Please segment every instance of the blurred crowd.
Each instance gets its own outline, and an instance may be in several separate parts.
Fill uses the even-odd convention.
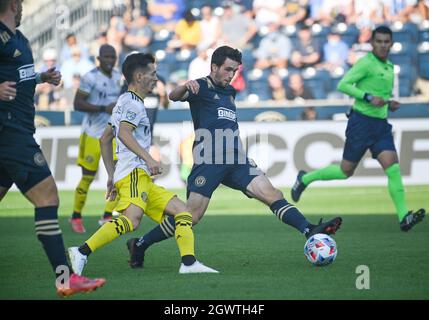
[[[116,49],[118,56],[117,68],[119,69],[127,54],[135,51],[152,52],[156,55],[159,75],[166,81],[167,91],[188,80],[208,75],[210,68],[210,55],[217,46],[225,44],[241,49],[244,63],[231,84],[238,90],[237,100],[254,102],[268,100],[293,100],[298,102],[310,99],[341,98],[335,90],[335,82],[361,57],[371,50],[371,31],[376,25],[385,24],[391,26],[393,30],[403,30],[407,26],[412,26],[416,30],[416,37],[398,37],[404,48],[409,44],[417,52],[417,47],[424,39],[419,38],[419,32],[425,24],[429,31],[429,0],[244,0],[240,1],[192,0],[128,0],[115,9],[106,30],[101,30],[91,43],[82,43],[74,33],[68,34],[60,52],[50,48],[43,50],[43,62],[36,69],[41,72],[55,65],[62,72],[63,84],[58,89],[46,84],[37,86],[36,100],[37,110],[72,110],[73,98],[83,75],[96,66],[99,46],[106,43],[111,44]],[[419,67],[417,58],[410,60],[416,70],[408,89],[403,89],[402,96],[420,94],[419,87],[429,87],[427,78],[418,73]],[[180,103],[171,103],[170,108],[185,107]],[[315,117],[314,110],[310,108],[308,118]],[[395,63],[407,63],[405,58]]]

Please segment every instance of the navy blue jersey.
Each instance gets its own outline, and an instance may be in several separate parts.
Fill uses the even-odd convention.
[[[200,141],[204,143],[204,139],[198,139],[198,134],[199,130],[204,129],[211,134],[212,144],[212,150],[217,150],[223,153],[240,150],[243,150],[239,138],[239,127],[237,121],[235,101],[236,91],[232,86],[222,87],[216,85],[209,76],[195,80],[199,83],[200,88],[198,94],[189,93],[188,98],[184,100],[189,102],[191,113],[196,134],[196,139],[194,146],[198,145]],[[221,151],[218,144],[215,148],[215,142],[219,142],[219,134],[230,131],[235,133],[235,137],[234,141],[227,141],[224,137]]]
[[[18,30],[14,33],[6,26],[0,22],[0,83],[7,81],[12,81],[16,82],[17,93],[15,99],[11,101],[0,101],[0,125],[5,129],[20,133],[30,134],[34,134],[35,130],[34,121],[35,114],[34,97],[36,83],[35,76],[34,62],[30,45],[25,36]]]

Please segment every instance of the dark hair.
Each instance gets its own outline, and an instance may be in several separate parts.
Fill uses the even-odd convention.
[[[389,34],[391,39],[392,39],[392,31],[389,27],[385,26],[380,26],[378,27],[372,31],[371,41],[372,40],[375,38],[376,33],[387,34]]]
[[[5,13],[7,11],[8,7],[10,4],[11,0],[7,0],[3,1],[4,0],[0,1],[0,13]]]
[[[228,46],[223,46],[219,47],[213,52],[211,60],[211,64],[215,64],[220,67],[225,61],[228,58],[237,62],[241,65],[242,63],[242,54],[238,49],[234,49]]]
[[[155,63],[155,58],[152,54],[148,53],[134,53],[136,54],[131,54],[127,56],[122,66],[122,72],[128,84],[132,83],[133,79],[133,76],[136,70],[140,68],[145,69],[149,64],[154,63]]]

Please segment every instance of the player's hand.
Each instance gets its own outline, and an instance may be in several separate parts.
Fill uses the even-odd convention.
[[[200,87],[198,82],[195,80],[190,80],[185,83],[186,88],[191,92],[194,94],[198,94],[199,90]]]
[[[16,82],[6,81],[1,83],[0,84],[0,100],[6,101],[10,101],[16,98],[16,90],[15,85],[16,87]]]
[[[397,101],[393,100],[389,100],[388,103],[389,110],[393,112],[399,109],[400,107],[400,103]]]
[[[109,176],[107,183],[107,189],[105,197],[106,200],[110,200],[111,201],[115,200],[115,199],[117,195],[117,191],[113,183],[113,179],[110,177]]]
[[[379,97],[373,97],[372,101],[371,99],[371,104],[378,107],[382,107],[383,106],[387,103],[383,98]]]
[[[162,168],[160,162],[157,161],[152,158],[147,161],[146,162],[147,165],[150,172],[152,176],[155,176],[162,173]]]
[[[42,73],[41,76],[41,80],[48,83],[56,86],[60,84],[61,80],[61,74],[60,72],[55,70],[55,67],[53,67]]]

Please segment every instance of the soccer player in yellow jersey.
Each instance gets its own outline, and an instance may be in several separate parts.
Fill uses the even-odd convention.
[[[338,90],[356,99],[349,117],[346,133],[346,139],[341,165],[333,165],[310,172],[300,171],[291,192],[292,198],[297,203],[302,193],[309,184],[315,181],[325,180],[346,179],[352,176],[357,166],[367,150],[371,151],[373,158],[379,162],[388,177],[388,190],[395,206],[401,231],[408,231],[424,218],[426,212],[423,208],[416,211],[409,210],[406,202],[404,189],[397,154],[392,135],[392,127],[387,120],[388,110],[395,111],[400,107],[399,102],[390,99],[392,94],[394,78],[393,64],[387,59],[392,43],[392,32],[388,27],[380,26],[373,31],[371,42],[373,50],[359,60],[347,73],[339,83]]]
[[[73,213],[70,221],[73,231],[77,233],[84,233],[85,229],[82,220],[81,212],[85,204],[89,188],[94,179],[98,169],[101,154],[99,139],[103,133],[105,127],[109,120],[114,106],[120,94],[120,73],[113,68],[116,62],[117,56],[114,48],[110,45],[105,44],[100,47],[98,61],[99,59],[99,67],[95,68],[83,76],[79,89],[76,94],[74,104],[76,110],[85,112],[85,116],[82,124],[82,133],[80,137],[79,152],[77,163],[82,169],[82,177],[75,191]],[[112,214],[117,202],[108,200],[106,204],[103,217],[99,221],[100,225],[108,221],[112,220]]]
[[[160,224],[164,219],[165,215],[174,216],[175,226],[175,237],[183,260],[178,273],[217,273],[217,271],[206,266],[196,260],[194,252],[194,235],[192,229],[192,216],[188,211],[185,204],[172,193],[153,183],[151,177],[161,173],[161,164],[152,158],[149,153],[151,142],[150,125],[144,105],[143,99],[156,85],[157,78],[154,57],[150,54],[135,53],[128,56],[124,62],[122,70],[128,84],[128,91],[121,95],[112,113],[111,122],[105,130],[101,139],[101,150],[109,177],[108,184],[107,198],[115,198],[117,191],[119,200],[116,210],[122,213],[120,217],[104,225],[80,247],[69,247],[69,254],[73,270],[78,274],[81,274],[88,256],[97,249],[124,234],[136,230],[144,214]],[[112,142],[114,135],[117,140],[116,153],[119,161],[114,166],[112,151]]]

